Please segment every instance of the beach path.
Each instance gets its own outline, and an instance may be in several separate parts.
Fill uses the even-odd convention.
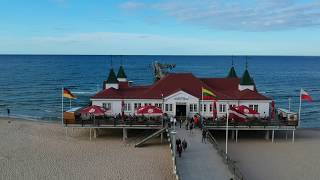
[[[177,152],[177,169],[181,179],[184,180],[191,180],[195,179],[200,180],[208,180],[206,179],[215,180],[228,180],[233,177],[219,155],[210,142],[202,143],[202,133],[200,129],[194,129],[192,134],[184,128],[176,127],[177,134],[177,138],[181,138],[181,142],[184,138],[188,144],[186,151],[182,152],[182,156],[180,159]]]

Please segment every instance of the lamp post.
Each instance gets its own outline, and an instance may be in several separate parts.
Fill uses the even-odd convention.
[[[176,165],[176,133],[175,129],[171,131],[172,139],[172,143],[173,151],[172,149],[173,153],[173,173],[176,174],[175,163]]]
[[[226,135],[225,146],[226,158],[227,160],[228,148],[228,127],[229,129],[228,125],[229,126],[228,122],[229,116],[229,103],[227,103],[227,113],[226,128]]]

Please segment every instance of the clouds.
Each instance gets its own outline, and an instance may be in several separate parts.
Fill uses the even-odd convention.
[[[130,1],[127,2],[127,9],[142,10],[150,10],[159,11],[179,22],[203,26],[215,29],[251,31],[259,31],[282,30],[318,26],[320,25],[320,1],[312,1],[298,2],[294,0],[261,0],[241,1],[215,0],[175,0],[158,3],[147,3],[143,4]]]
[[[0,37],[0,54],[76,54],[109,54],[132,55],[231,55],[229,54],[238,55],[318,55],[318,43],[307,43],[303,42],[297,43],[293,40],[281,40],[275,43],[271,40],[264,40],[262,44],[262,39],[258,39],[244,41],[236,38],[226,39],[222,37],[220,38],[195,38],[178,37],[166,35],[161,35],[138,33],[99,32],[92,32],[90,33],[72,33],[63,35],[49,36],[37,36],[24,38],[12,37]]]

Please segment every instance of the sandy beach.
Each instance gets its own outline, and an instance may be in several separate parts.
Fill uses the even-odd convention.
[[[1,138],[0,145],[0,179],[85,179],[156,179],[174,179],[172,172],[172,162],[169,147],[167,143],[161,144],[159,138],[151,142],[152,145],[141,148],[135,148],[133,143],[124,143],[122,140],[122,131],[111,131],[106,130],[101,136],[89,142],[88,130],[82,130],[76,129],[72,134],[69,130],[71,136],[66,139],[64,130],[59,123],[45,123],[11,119],[11,123],[8,118],[0,118],[0,134]]]
[[[320,129],[300,129],[296,131],[296,137],[294,145],[291,142],[291,135],[286,141],[285,137],[285,133],[276,133],[275,143],[264,140],[264,134],[260,134],[252,137],[253,132],[239,133],[238,143],[230,141],[228,148],[230,157],[234,159],[247,179],[252,180],[269,180],[273,179],[290,180],[319,180],[320,176],[319,166],[320,168]],[[221,135],[218,140],[223,148],[225,142]]]

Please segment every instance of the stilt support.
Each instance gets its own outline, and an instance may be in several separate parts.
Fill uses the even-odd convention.
[[[127,133],[127,129],[125,128],[123,128],[123,141],[124,141],[128,138]]]
[[[236,130],[236,144],[238,141],[238,130]]]
[[[94,128],[94,137],[96,140],[97,136],[97,130],[98,129]]]
[[[163,143],[163,134],[162,132],[160,136],[161,140],[161,143]]]
[[[272,131],[272,144],[274,141],[274,135],[275,131],[273,129]]]
[[[294,143],[295,139],[295,130],[293,130],[292,133],[292,143]]]
[[[232,136],[231,134],[232,140],[235,140],[235,130],[232,130]]]
[[[69,128],[65,127],[65,133],[66,139],[68,136],[68,129]]]
[[[265,139],[268,140],[269,140],[269,135],[270,137],[269,132],[269,130],[267,130],[265,135]]]
[[[89,134],[90,138],[90,142],[92,138],[91,135],[91,128],[89,128],[89,132],[90,136]]]

